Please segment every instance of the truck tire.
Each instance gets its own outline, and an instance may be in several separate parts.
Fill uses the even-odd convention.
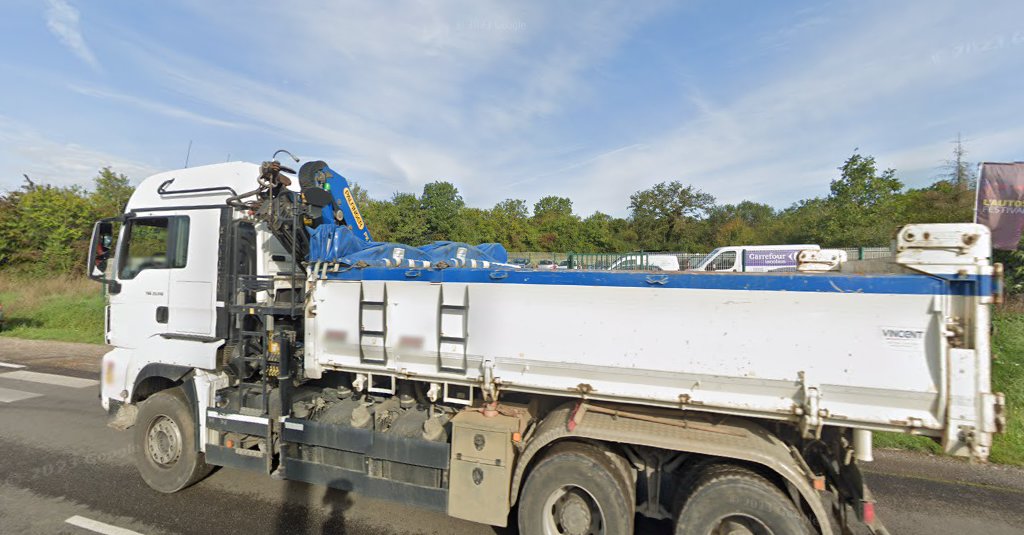
[[[518,522],[520,535],[616,535],[633,533],[635,502],[630,488],[621,471],[605,453],[595,446],[579,443],[567,443],[554,446],[531,470],[522,492],[518,508]]]
[[[213,467],[206,464],[203,453],[197,450],[194,414],[180,386],[179,387],[158,392],[141,402],[134,430],[134,455],[136,465],[144,481],[153,489],[163,493],[174,493],[197,482],[210,473]]]
[[[678,511],[674,531],[676,535],[712,535],[738,533],[756,535],[809,535],[813,532],[807,520],[797,509],[791,500],[774,485],[759,475],[745,468],[729,465],[717,465],[709,468],[698,480],[692,490],[677,507]]]

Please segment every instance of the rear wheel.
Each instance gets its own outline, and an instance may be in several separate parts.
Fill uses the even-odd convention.
[[[213,468],[204,462],[204,455],[196,449],[195,423],[193,412],[181,387],[158,392],[140,403],[139,413],[134,428],[134,454],[136,465],[144,481],[153,489],[165,493],[173,493],[192,485],[210,473]]]
[[[519,505],[518,518],[520,533],[524,535],[613,535],[633,533],[634,500],[630,484],[622,475],[622,470],[599,448],[588,444],[568,443],[556,446],[532,469],[523,489]]]
[[[794,505],[792,501],[770,482],[752,471],[737,466],[719,465],[708,468],[706,473],[698,480],[693,490],[680,505],[675,524],[675,535],[810,535],[812,531],[807,521]]]

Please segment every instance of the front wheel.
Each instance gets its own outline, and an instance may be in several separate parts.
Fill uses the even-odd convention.
[[[806,519],[796,508],[791,500],[774,485],[752,471],[739,467],[719,464],[708,469],[682,504],[676,518],[675,535],[809,535],[812,531]]]
[[[521,494],[518,516],[520,534],[525,535],[616,535],[633,533],[635,500],[629,482],[625,480],[622,472],[604,452],[592,445],[577,443],[569,443],[557,445],[532,469]]]
[[[206,464],[203,454],[196,448],[195,423],[192,409],[180,387],[158,392],[141,403],[137,420],[134,426],[134,454],[136,465],[144,481],[153,489],[165,493],[173,493],[192,485],[210,473],[212,467]]]

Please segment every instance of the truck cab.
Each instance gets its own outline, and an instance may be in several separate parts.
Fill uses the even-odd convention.
[[[227,264],[233,258],[243,270],[255,276],[282,267],[291,257],[275,239],[251,240],[251,250],[239,259],[228,250],[230,234],[245,228],[255,237],[254,224],[237,220],[243,216],[224,203],[227,198],[253,186],[252,177],[259,173],[259,165],[235,162],[160,173],[142,182],[129,201],[122,216],[98,222],[94,228],[89,264],[90,277],[107,286],[105,339],[114,349],[103,358],[102,405],[114,414],[121,407],[141,401],[148,395],[148,377],[161,377],[173,383],[190,370],[217,370],[217,352],[229,335],[228,275],[235,267]]]

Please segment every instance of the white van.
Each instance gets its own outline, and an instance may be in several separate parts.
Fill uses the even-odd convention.
[[[675,255],[667,254],[632,253],[624,255],[615,261],[608,269],[611,270],[625,270],[630,271],[634,270],[655,271],[680,271],[679,258]]]
[[[692,271],[747,272],[797,271],[799,252],[805,250],[820,250],[820,246],[811,244],[789,244],[785,245],[735,246],[715,248],[708,256],[695,267],[688,269]]]

